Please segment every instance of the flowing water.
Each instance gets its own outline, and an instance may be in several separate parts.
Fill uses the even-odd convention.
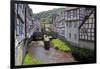
[[[64,63],[71,62],[75,62],[74,58],[73,57],[69,51],[68,53],[57,50],[51,47],[50,50],[46,50],[44,49],[44,45],[43,41],[40,41],[36,42],[32,41],[30,44],[29,50],[28,50],[30,55],[31,55],[32,58],[36,58],[42,61],[44,61],[42,62],[46,64],[49,63]]]

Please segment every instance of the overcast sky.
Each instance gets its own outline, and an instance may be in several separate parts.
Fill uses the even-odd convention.
[[[51,10],[55,8],[64,8],[60,6],[54,6],[42,5],[29,5],[33,12],[34,13],[38,13],[44,11]]]

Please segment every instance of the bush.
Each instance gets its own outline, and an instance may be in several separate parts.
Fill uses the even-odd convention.
[[[77,61],[84,62],[95,62],[96,61],[96,57],[95,52],[94,50],[86,49],[87,48],[82,48],[71,46],[69,42],[65,41],[64,41],[70,48],[73,56]]]
[[[65,41],[62,41],[58,39],[53,39],[52,41],[53,47],[62,51],[71,52],[76,61],[83,62],[95,62],[96,60],[96,56],[94,50],[86,49],[87,48],[82,48],[71,46],[69,42]]]
[[[58,39],[54,39],[50,42],[52,42],[54,48],[58,49],[65,52],[70,52],[71,50],[67,44],[66,44],[62,41]]]
[[[93,50],[88,49],[84,48],[72,47],[71,48],[72,54],[77,61],[84,62],[95,62],[95,54]]]

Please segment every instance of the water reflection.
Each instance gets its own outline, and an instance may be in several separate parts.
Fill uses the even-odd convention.
[[[74,58],[72,57],[71,53],[68,53],[62,52],[51,47],[49,51],[44,49],[44,46],[38,43],[41,43],[43,44],[44,43],[40,41],[40,42],[39,41],[36,43],[32,43],[29,49],[29,54],[31,54],[31,57],[34,57],[44,62],[45,63],[58,63],[71,62],[75,62]],[[38,44],[38,45],[37,46],[37,44]],[[39,45],[40,45],[40,46],[39,47]]]

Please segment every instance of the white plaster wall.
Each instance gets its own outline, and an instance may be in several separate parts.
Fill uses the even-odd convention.
[[[73,43],[78,44],[79,37],[79,33],[77,32],[79,32],[78,28],[79,24],[79,22],[77,22],[77,27],[74,28],[74,21],[72,25],[69,29],[69,27],[64,28],[66,29],[65,32],[65,37],[68,41]],[[71,38],[69,38],[69,33],[71,33]],[[75,35],[76,33],[76,40],[75,38],[74,34]]]

